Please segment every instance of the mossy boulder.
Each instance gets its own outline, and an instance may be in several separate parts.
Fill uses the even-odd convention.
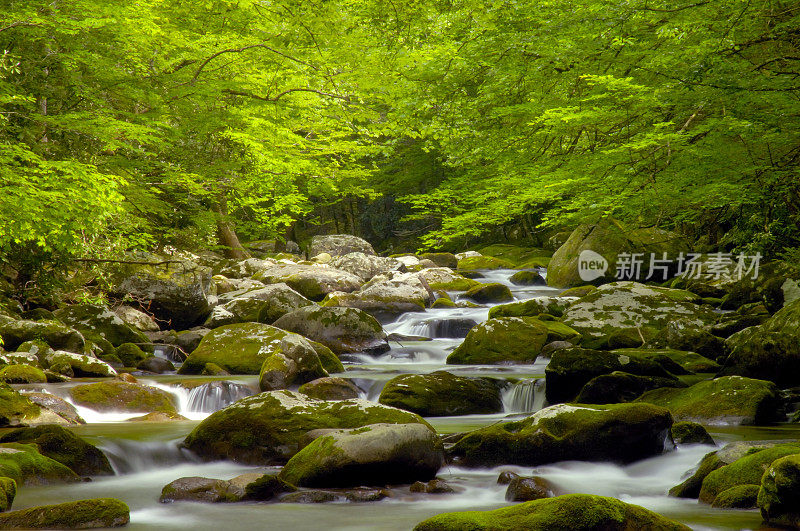
[[[431,306],[431,308],[435,309],[444,308],[456,308],[456,303],[452,301],[452,299],[445,297],[440,297],[435,300]]]
[[[490,283],[486,284],[480,284],[473,287],[466,291],[464,295],[478,303],[484,304],[489,303],[498,303],[512,301],[513,297],[510,290],[506,285],[498,283]]]
[[[463,258],[458,261],[458,270],[463,271],[485,270],[506,269],[513,269],[514,265],[512,262],[490,256],[481,255]]]
[[[656,349],[652,348],[638,349],[629,348],[627,349],[616,349],[612,351],[614,353],[639,358],[651,360],[661,364],[665,369],[674,374],[707,373],[715,373],[720,369],[720,365],[715,361],[694,352],[688,351],[682,351],[671,349]]]
[[[65,351],[58,350],[50,354],[46,358],[46,362],[49,368],[54,371],[68,376],[85,377],[109,377],[116,376],[117,372],[112,366],[105,362],[96,358],[83,354],[77,354]]]
[[[682,251],[688,251],[688,243],[676,234],[655,228],[643,229],[630,229],[615,219],[605,219],[598,223],[581,225],[576,228],[564,244],[555,251],[548,266],[547,281],[550,286],[565,288],[577,286],[587,283],[579,275],[579,265],[582,251],[592,251],[600,255],[605,259],[608,265],[603,275],[592,282],[596,284],[612,281],[617,270],[617,258],[622,253],[655,253],[659,256],[665,251],[672,258]],[[642,280],[647,276],[649,263],[645,260],[642,266]]]
[[[759,490],[759,485],[737,485],[726,490],[717,495],[711,505],[715,508],[724,509],[753,509],[757,507],[757,498]]]
[[[441,416],[496,413],[503,410],[499,384],[494,380],[483,378],[472,378],[456,376],[446,371],[437,371],[426,375],[412,374],[398,376],[388,381],[382,391],[379,400],[381,404],[395,407],[424,416]]]
[[[284,283],[303,296],[313,301],[320,301],[328,294],[334,292],[349,292],[357,290],[363,283],[362,279],[354,274],[321,264],[309,264],[277,263],[260,270],[252,277],[258,281],[268,284]]]
[[[359,277],[365,282],[380,274],[394,272],[406,272],[406,267],[399,260],[392,258],[370,255],[360,252],[354,252],[341,256],[335,257],[329,262],[331,266],[337,269],[351,273]]]
[[[598,376],[592,379],[583,386],[575,401],[579,403],[594,404],[603,404],[627,402],[634,400],[647,391],[664,387],[675,388],[689,387],[678,379],[653,376],[641,376],[620,371],[616,371],[611,373]]]
[[[290,484],[306,487],[350,487],[409,483],[420,480],[427,481],[434,477],[445,461],[443,447],[434,430],[422,424],[392,424],[378,423],[350,430],[335,430],[320,435],[291,458],[278,476]]]
[[[572,401],[592,379],[618,371],[634,375],[660,378],[666,380],[670,380],[676,385],[680,385],[677,379],[669,373],[659,364],[653,361],[626,355],[580,348],[568,348],[554,351],[551,356],[551,360],[545,370],[546,386],[546,396],[549,404]]]
[[[541,314],[537,317],[521,317],[525,322],[546,328],[548,332],[546,342],[549,343],[556,341],[566,341],[574,344],[578,344],[582,337],[580,333],[547,314]]]
[[[377,320],[366,312],[354,308],[332,307],[304,307],[289,313],[280,318],[273,325],[279,328],[299,334],[314,341],[321,343],[338,355],[351,352],[365,352],[378,354],[387,351],[389,347],[383,328]]]
[[[560,317],[568,306],[568,302],[561,298],[554,297],[531,298],[523,301],[504,304],[492,307],[489,312],[489,318],[510,317],[535,317],[541,314],[548,314],[556,317]]]
[[[71,431],[60,426],[52,425],[45,425],[37,427],[20,428],[3,433],[0,437],[0,443],[22,443],[35,445],[39,453],[64,465],[80,476],[113,475],[113,471],[105,455],[96,447],[86,442]]]
[[[725,348],[724,340],[714,335],[705,328],[694,326],[686,326],[681,320],[668,324],[653,337],[648,340],[648,347],[659,348],[664,348],[681,351],[691,351],[713,359],[719,358],[724,354]]]
[[[447,358],[446,364],[489,364],[512,363],[534,363],[542,347],[546,344],[549,332],[545,326],[528,322],[521,318],[509,317],[503,318],[491,319],[472,328],[464,340]]]
[[[55,350],[42,340],[33,340],[31,341],[27,341],[21,344],[17,348],[17,352],[24,353],[29,353],[35,355],[40,361],[44,361],[46,356]]]
[[[259,323],[237,323],[216,328],[204,336],[197,348],[188,356],[179,370],[179,374],[199,374],[207,364],[212,363],[232,374],[259,374],[266,360],[271,357],[293,351],[306,351],[310,356],[314,348],[306,339],[273,326]]]
[[[54,313],[59,320],[81,332],[85,338],[94,341],[99,337],[109,342],[115,347],[125,343],[149,343],[148,338],[140,331],[130,326],[106,306],[90,304],[75,304],[58,309]]]
[[[284,283],[276,283],[258,289],[238,291],[226,294],[221,300],[221,304],[214,307],[204,326],[210,328],[214,328],[229,324],[248,322],[271,323],[287,313],[294,310],[314,303]]]
[[[420,259],[426,259],[430,260],[440,267],[444,267],[454,269],[456,269],[458,265],[458,260],[453,253],[439,252],[437,253],[424,253],[420,255]]]
[[[342,256],[354,252],[360,252],[369,255],[374,255],[376,254],[371,244],[362,238],[348,234],[335,234],[331,235],[321,235],[313,236],[308,247],[308,256],[312,257],[322,253],[327,253],[333,256]]]
[[[646,392],[636,401],[655,404],[670,410],[676,419],[712,423],[762,425],[779,420],[781,416],[782,402],[777,388],[771,382],[740,377],[723,377],[717,379],[700,382],[686,389],[662,388]]]
[[[593,406],[558,404],[544,409],[523,420],[497,424],[468,433],[455,444],[450,452],[459,462],[469,466],[494,466],[502,464],[533,466],[565,460],[575,460],[629,462],[660,454],[664,451],[665,441],[673,421],[668,409],[642,404],[624,404]]]
[[[423,311],[432,303],[435,297],[430,288],[414,273],[391,272],[379,274],[366,283],[357,291],[346,293],[335,292],[328,295],[322,303],[323,306],[336,306],[356,308],[377,316],[390,316],[406,312]]]
[[[167,392],[157,388],[140,384],[121,381],[109,381],[76,386],[70,389],[70,395],[76,404],[99,411],[151,412],[158,411],[169,413],[176,413],[173,395]]]
[[[329,375],[323,367],[319,356],[310,341],[296,334],[286,333],[277,344],[271,343],[265,350],[270,349],[262,365],[259,375],[259,388],[263,391],[268,391],[285,388],[296,383],[304,383]]]
[[[565,290],[560,293],[559,297],[564,298],[581,298],[593,292],[597,289],[597,286],[591,285],[583,285],[570,288]]]
[[[0,514],[0,527],[6,528],[29,529],[82,529],[119,527],[127,525],[130,520],[130,511],[127,505],[119,500],[111,498],[96,499],[75,501],[60,504],[34,507]]]
[[[15,390],[5,383],[0,383],[0,427],[15,426],[27,423],[39,417],[41,413],[41,408],[26,397]]]
[[[492,244],[475,249],[482,255],[493,257],[505,260],[512,263],[517,267],[534,267],[526,265],[534,263],[539,266],[546,267],[549,260],[552,255],[552,251],[547,250],[540,248],[523,246],[511,244]]]
[[[744,485],[761,485],[762,477],[773,462],[778,459],[786,456],[800,454],[800,444],[781,444],[769,448],[757,449],[729,464],[710,472],[703,481],[699,495],[699,500],[705,503],[712,504],[719,494],[733,487]]]
[[[783,387],[800,385],[800,310],[800,298],[782,308],[760,326],[748,328],[730,336],[725,342],[730,354],[725,360],[720,375],[737,375],[760,379],[769,380]]]
[[[132,343],[125,343],[116,348],[116,356],[121,360],[125,367],[136,367],[141,362],[151,356],[151,354],[146,353],[138,346]]]
[[[70,425],[85,424],[85,422],[80,416],[74,406],[61,398],[49,393],[27,392],[23,396],[38,406],[43,410],[47,410],[56,415],[61,421],[51,418],[47,418],[48,422],[64,425]]]
[[[788,526],[795,528],[800,527],[800,454],[795,454],[776,459],[771,463],[761,479],[760,486],[757,496],[757,504],[760,508],[762,516],[766,522],[777,525]]]
[[[0,477],[0,512],[8,511],[12,506],[17,491],[16,482],[14,479],[7,477]]]
[[[680,421],[672,425],[671,432],[673,440],[678,444],[697,444],[714,445],[715,443],[713,439],[708,432],[705,427],[698,423],[687,421]]]
[[[171,503],[175,501],[185,501],[211,503],[239,502],[244,498],[244,490],[234,482],[228,480],[224,480],[201,477],[183,477],[169,483],[163,487],[159,500],[162,503]]]
[[[688,531],[690,528],[639,506],[625,503],[617,499],[585,494],[569,494],[561,496],[531,501],[490,511],[470,511],[439,514],[422,522],[415,527],[414,531],[510,530],[548,530],[562,529],[592,531],[596,530],[611,531],[627,531],[635,529],[654,531]]]
[[[198,425],[185,439],[184,446],[206,460],[229,459],[238,462],[262,465],[284,463],[299,450],[305,433],[315,429],[333,428],[350,429],[377,423],[422,423],[427,425],[421,417],[408,412],[359,399],[335,401],[325,401],[313,399],[299,393],[284,390],[263,393],[246,398],[212,414]]]
[[[67,483],[79,481],[79,477],[69,467],[39,453],[35,444],[4,443],[0,445],[0,477],[8,477],[13,479],[18,486],[29,486]]]
[[[538,271],[523,270],[515,273],[509,279],[511,283],[520,286],[546,286],[546,281]]]
[[[62,349],[75,352],[83,350],[85,340],[81,333],[59,321],[51,320],[36,321],[19,319],[0,314],[0,335],[3,339],[5,349],[14,350],[25,342],[39,340],[55,349]]]
[[[659,330],[666,327],[670,323],[678,320],[686,327],[692,326],[697,327],[712,323],[716,316],[710,308],[699,306],[697,296],[681,290],[675,290],[626,281],[606,284],[570,305],[563,314],[562,321],[585,336],[582,345],[592,348],[607,347],[609,337],[621,330],[633,328]]]
[[[419,278],[427,283],[432,290],[453,291],[465,291],[480,284],[478,281],[464,276],[444,267],[437,267],[424,269],[416,273]]]
[[[47,378],[44,372],[40,368],[25,364],[18,364],[14,365],[9,365],[0,369],[0,381],[11,384],[20,384],[43,383],[47,383]]]
[[[521,502],[554,497],[556,489],[549,481],[539,477],[522,477],[518,476],[510,480],[504,497],[508,501]]]
[[[348,379],[337,377],[323,377],[304,384],[299,387],[298,391],[306,396],[322,400],[343,400],[357,398],[360,393],[358,388]]]

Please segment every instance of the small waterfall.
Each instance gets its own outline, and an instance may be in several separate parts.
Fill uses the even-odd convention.
[[[188,397],[188,411],[192,412],[211,413],[223,408],[243,398],[250,396],[254,394],[252,389],[248,386],[228,381],[216,381],[200,385],[190,390]]]
[[[412,326],[412,332],[418,335],[434,338],[465,338],[470,329],[478,324],[476,321],[468,318],[457,318],[430,319],[420,322]]]
[[[116,475],[148,471],[191,462],[198,462],[197,458],[190,452],[179,447],[179,442],[183,439],[172,441],[138,441],[126,439],[116,439],[103,441],[98,447],[107,457]]]
[[[531,378],[521,380],[512,386],[503,393],[503,401],[505,413],[530,413],[538,411],[544,407],[545,401],[545,380],[542,378]]]

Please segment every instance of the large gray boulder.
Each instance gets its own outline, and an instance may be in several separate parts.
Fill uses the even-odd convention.
[[[359,237],[347,234],[335,234],[333,235],[324,235],[314,236],[311,241],[308,252],[308,257],[313,257],[323,253],[327,253],[332,256],[343,256],[355,252],[360,252],[369,255],[374,255],[376,254],[370,243]]]
[[[309,264],[279,263],[261,270],[252,278],[266,284],[284,283],[293,289],[309,299],[317,301],[322,299],[328,294],[336,291],[349,292],[357,290],[363,283],[362,279],[357,275],[331,267],[325,264]]]
[[[229,324],[248,322],[271,323],[292,310],[315,304],[282,282],[269,285],[259,289],[228,293],[223,297],[219,297],[222,304],[215,306],[205,323],[204,327],[213,328]]]
[[[0,335],[3,339],[5,349],[13,350],[28,341],[40,340],[55,349],[63,349],[75,352],[82,351],[85,343],[84,338],[77,330],[64,324],[59,321],[51,320],[36,321],[23,319],[18,319],[0,314]]]
[[[432,479],[444,463],[444,453],[442,444],[434,430],[423,424],[394,424],[378,423],[350,430],[318,430],[319,436],[289,460],[279,476],[290,484],[306,487],[346,487],[397,484]]]
[[[63,307],[53,313],[59,320],[81,332],[85,338],[95,342],[99,337],[115,346],[125,343],[143,344],[149,342],[148,338],[139,330],[128,325],[115,313],[105,306],[92,304],[77,304]]]
[[[276,327],[299,334],[324,345],[337,354],[356,352],[381,353],[389,349],[385,333],[382,327],[375,318],[363,311],[354,308],[332,307],[319,307],[307,306],[286,314],[274,323]]]
[[[367,254],[360,252],[353,252],[342,256],[333,257],[329,265],[337,269],[351,273],[360,277],[364,282],[368,281],[377,275],[390,272],[404,272],[407,268],[397,259]]]
[[[337,306],[357,308],[374,315],[396,314],[412,311],[424,311],[435,299],[433,292],[416,273],[383,273],[374,277],[357,291],[350,293],[331,293],[322,304],[326,306]]]

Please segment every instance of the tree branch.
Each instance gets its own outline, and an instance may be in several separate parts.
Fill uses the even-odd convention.
[[[233,95],[247,97],[268,102],[276,102],[282,97],[295,92],[308,92],[317,94],[321,96],[339,99],[349,102],[351,96],[347,96],[330,93],[308,88],[292,88],[294,89],[289,89],[282,92],[273,97],[266,97],[247,92],[230,89],[224,89],[223,92]]]
[[[215,53],[210,56],[202,62],[196,71],[190,83],[193,84],[197,79],[209,62],[222,55],[228,53],[241,53],[251,49],[259,48],[268,50],[278,55],[298,63],[309,67],[315,70],[319,70],[316,66],[279,51],[262,43],[258,44],[250,45],[239,48],[231,48],[222,50]]]

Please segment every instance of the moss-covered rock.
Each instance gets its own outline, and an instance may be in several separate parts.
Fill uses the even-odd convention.
[[[370,255],[359,252],[353,252],[345,255],[332,258],[329,263],[333,268],[351,273],[359,277],[365,282],[380,274],[392,272],[402,272],[406,271],[406,266],[396,259],[392,258]]]
[[[554,297],[531,298],[523,301],[499,305],[492,307],[489,312],[489,318],[510,317],[535,317],[541,314],[548,314],[556,317],[560,317],[568,306],[568,302],[561,298]]]
[[[521,286],[543,286],[547,284],[545,280],[538,271],[522,270],[512,275],[509,279],[511,283]]]
[[[463,271],[506,269],[513,269],[514,265],[512,262],[490,256],[484,256],[482,255],[463,258],[458,261],[458,270]]]
[[[76,330],[58,321],[52,320],[37,321],[17,319],[0,314],[0,335],[3,339],[5,349],[14,350],[25,342],[39,340],[55,349],[63,349],[75,352],[80,352],[84,345],[84,337]]]
[[[652,531],[689,531],[688,527],[636,505],[627,504],[618,499],[585,494],[569,494],[562,496],[537,500],[489,511],[471,511],[440,514],[422,522],[415,527],[415,531],[508,530],[544,530],[567,529],[574,531],[584,530],[625,531],[636,529],[646,529]]]
[[[336,292],[329,294],[322,303],[323,307],[334,306],[356,308],[377,316],[386,316],[415,311],[424,311],[433,301],[435,297],[431,290],[416,273],[389,272],[375,276],[358,290],[350,293]]]
[[[408,412],[359,399],[336,401],[324,401],[312,399],[299,393],[284,390],[263,393],[243,399],[211,415],[199,424],[185,439],[184,445],[202,458],[208,460],[223,459],[255,464],[272,464],[285,462],[299,450],[302,440],[306,433],[314,429],[333,428],[350,429],[376,423],[427,423],[418,416]]]
[[[720,373],[722,375],[737,375],[760,379],[769,380],[783,387],[794,386],[800,384],[800,322],[800,299],[784,307],[760,326],[745,329],[729,337],[725,343],[730,352]]]
[[[592,348],[608,347],[608,337],[621,330],[633,328],[660,330],[673,321],[679,321],[686,327],[692,326],[699,327],[711,323],[716,319],[712,309],[696,305],[698,299],[696,295],[684,291],[645,285],[634,282],[614,282],[601,287],[570,305],[564,313],[562,321],[583,335],[582,345]]]
[[[162,503],[170,503],[176,501],[186,501],[212,503],[237,502],[242,500],[244,494],[231,481],[200,477],[184,477],[173,481],[163,487],[159,500]]]
[[[0,513],[9,510],[12,506],[16,493],[16,482],[14,479],[7,477],[0,477]]]
[[[546,267],[552,255],[552,251],[546,250],[541,248],[524,246],[509,244],[493,244],[476,248],[481,255],[493,257],[505,260],[511,263],[516,267],[533,267],[534,262],[537,266]]]
[[[800,527],[800,453],[779,458],[772,462],[762,477],[757,497],[757,504],[761,510],[762,517],[769,523],[783,526]]]
[[[266,284],[284,283],[303,296],[313,301],[320,301],[328,294],[334,292],[349,292],[357,290],[363,283],[362,279],[354,274],[321,264],[302,264],[276,263],[260,270],[252,278]]]
[[[695,352],[709,358],[719,358],[724,352],[724,340],[714,335],[706,329],[694,326],[685,326],[683,322],[678,321],[673,323],[669,323],[652,338],[648,340],[648,347],[655,348],[665,348],[674,350]]]
[[[513,296],[506,285],[498,283],[489,283],[487,284],[480,284],[473,287],[466,291],[465,296],[481,304],[506,302],[513,300]]]
[[[111,377],[117,375],[117,371],[107,363],[103,361],[84,354],[76,354],[69,352],[58,350],[46,357],[47,364],[51,370],[68,376],[85,377]]]
[[[556,489],[549,481],[539,477],[522,477],[518,476],[510,479],[505,495],[506,501],[522,502],[554,497]]]
[[[260,351],[270,349],[262,365],[259,376],[259,388],[263,391],[268,391],[286,388],[295,383],[305,383],[315,379],[328,376],[328,372],[323,368],[319,356],[311,343],[301,336],[291,333],[287,333],[276,343],[271,343],[267,349],[262,348]]]
[[[494,380],[483,378],[470,378],[457,376],[445,371],[437,371],[426,375],[412,374],[398,376],[388,381],[382,391],[379,399],[380,403],[416,413],[422,416],[441,416],[496,413],[503,410],[499,384]]]
[[[662,453],[665,439],[672,424],[672,417],[666,409],[645,404],[623,404],[599,406],[590,406],[562,404],[546,408],[521,421],[497,424],[468,433],[456,443],[450,452],[460,462],[468,466],[493,466],[501,464],[514,464],[524,466],[537,466],[542,464],[566,460],[574,460],[630,462]]]
[[[620,371],[616,371],[611,373],[598,376],[586,383],[575,400],[579,403],[594,404],[603,404],[627,402],[632,401],[647,391],[664,387],[689,387],[678,379],[653,376],[641,376]]]
[[[12,478],[20,486],[44,485],[74,482],[79,481],[79,477],[70,469],[61,463],[39,453],[35,444],[3,443],[0,447],[0,476]]]
[[[711,505],[715,508],[726,509],[753,509],[757,507],[757,498],[759,490],[759,485],[737,485],[726,490],[717,495]]]
[[[593,292],[597,289],[597,286],[591,285],[584,285],[580,286],[577,286],[567,289],[560,293],[560,298],[570,298],[574,297],[581,298]]]
[[[29,392],[22,395],[38,406],[43,410],[48,410],[62,419],[65,422],[56,422],[59,424],[70,425],[85,424],[85,422],[80,416],[74,406],[61,398],[49,393],[31,393]],[[49,419],[50,423],[56,421]]]
[[[782,403],[777,388],[770,382],[740,377],[723,377],[698,383],[686,389],[662,388],[646,392],[636,401],[655,404],[670,410],[676,419],[714,423],[762,425],[779,420]]]
[[[568,348],[554,351],[551,356],[551,360],[545,370],[546,384],[546,394],[548,402],[552,404],[573,400],[590,381],[597,377],[618,371],[634,375],[660,378],[673,381],[675,385],[680,385],[675,377],[670,374],[659,364],[653,361],[626,355],[580,348]],[[614,383],[610,381],[604,383]]]
[[[330,374],[346,372],[341,361],[331,349],[319,342],[308,340],[319,357],[322,367]]]
[[[424,253],[420,255],[420,259],[426,259],[430,260],[440,267],[444,267],[454,269],[458,267],[458,260],[454,254],[446,252],[439,252],[437,253]]]
[[[279,477],[290,484],[307,487],[349,487],[365,485],[386,485],[433,479],[444,462],[444,453],[442,445],[434,430],[422,424],[390,424],[380,423],[349,430],[335,430],[321,435],[292,457],[283,468]]]
[[[42,340],[33,340],[31,341],[27,341],[19,345],[17,352],[34,354],[41,363],[45,360],[47,355],[51,354],[55,350]]]
[[[150,354],[146,353],[138,346],[132,343],[125,343],[116,348],[116,356],[121,360],[125,367],[136,367],[141,362],[151,356]]]
[[[441,267],[424,269],[416,273],[419,278],[427,283],[432,290],[455,291],[465,291],[480,284],[478,281],[466,277],[447,268]]]
[[[665,369],[674,374],[705,373],[715,373],[719,370],[720,366],[717,362],[694,352],[669,349],[648,349],[616,349],[612,351],[617,354],[621,354],[632,357],[648,359],[656,362],[662,365]]]
[[[710,472],[703,481],[699,495],[699,500],[705,503],[712,503],[719,494],[735,486],[748,485],[760,485],[765,472],[775,460],[786,456],[800,454],[800,444],[780,444],[769,448],[757,449],[729,464]]]
[[[366,312],[353,308],[331,307],[304,307],[284,315],[274,323],[276,327],[293,332],[320,343],[331,349],[337,355],[350,352],[358,352],[381,353],[389,349],[385,334],[379,322]]]
[[[304,384],[299,387],[298,391],[303,394],[312,398],[323,400],[342,400],[358,398],[359,394],[359,389],[348,379],[336,377],[323,377]]]
[[[444,308],[456,308],[456,303],[452,301],[452,299],[445,297],[440,297],[435,300],[431,306],[431,308],[435,309]]]
[[[24,424],[39,417],[41,411],[40,407],[5,383],[0,383],[0,427],[13,426]]]
[[[0,514],[0,527],[6,528],[29,529],[82,529],[119,527],[127,525],[130,520],[130,511],[126,504],[116,499],[108,498],[75,501],[56,505],[40,506]]]
[[[70,395],[76,404],[99,411],[153,412],[158,411],[169,413],[176,413],[173,394],[154,387],[120,381],[108,381],[76,386],[70,389]]]
[[[313,305],[314,303],[284,283],[276,283],[257,289],[236,291],[224,295],[220,305],[214,307],[204,326],[210,328],[214,328],[230,324],[247,322],[272,323],[279,318],[289,312],[305,306]]]
[[[530,323],[521,318],[512,317],[506,318],[491,319],[472,328],[465,339],[447,358],[446,364],[487,364],[510,363],[533,363],[547,341],[548,329],[543,325]]]
[[[331,235],[321,235],[313,236],[308,247],[308,256],[312,257],[322,253],[327,253],[333,256],[342,256],[354,252],[360,252],[369,255],[374,255],[376,254],[370,243],[362,238],[348,234],[335,234]]]
[[[578,344],[582,337],[580,333],[561,322],[556,320],[547,314],[541,314],[537,317],[521,317],[525,322],[546,328],[548,332],[546,343],[550,343],[556,341],[565,341],[574,344]]]
[[[97,337],[109,342],[115,347],[125,343],[149,343],[148,338],[140,331],[128,325],[118,316],[107,307],[93,304],[75,304],[58,309],[54,313],[59,320],[81,332],[86,339],[97,342]]]
[[[15,429],[0,435],[0,443],[22,443],[35,445],[39,453],[64,465],[80,476],[113,475],[113,471],[105,455],[96,447],[86,442],[71,431],[60,426],[52,425],[44,425],[36,427]]]
[[[703,425],[694,422],[682,421],[674,423],[671,429],[672,439],[678,444],[699,444],[714,445],[715,443],[713,439]]]
[[[9,365],[0,369],[0,381],[11,384],[20,384],[43,383],[47,383],[47,378],[44,372],[40,368],[25,364],[18,364],[14,365]]]
[[[284,481],[275,474],[266,474],[248,483],[245,488],[245,499],[250,500],[256,500],[261,501],[270,500],[283,493],[297,491],[296,487]]]

